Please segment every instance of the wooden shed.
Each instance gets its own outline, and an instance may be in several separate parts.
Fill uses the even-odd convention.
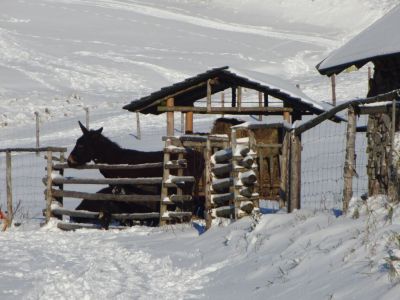
[[[367,97],[374,97],[400,88],[400,36],[397,31],[400,21],[400,6],[397,6],[383,17],[335,51],[317,65],[318,70],[322,75],[332,76],[339,73],[352,66],[360,68],[370,61],[374,66],[374,74],[369,80],[369,89]],[[399,104],[398,98],[380,105],[357,107],[356,113],[369,115],[367,130],[368,145],[367,149],[368,155],[368,187],[369,195],[384,194],[390,194],[391,186],[399,186],[397,175],[397,168],[394,164],[393,155],[394,133],[399,130],[400,121],[398,108]],[[393,194],[398,195],[397,187]]]
[[[193,132],[193,114],[219,114],[242,115],[280,115],[289,123],[299,120],[305,115],[321,114],[328,109],[328,105],[316,102],[306,95],[296,86],[284,80],[267,74],[251,71],[234,69],[226,67],[212,69],[185,80],[163,88],[149,95],[131,102],[122,108],[134,112],[139,112],[145,114],[157,114],[167,113],[167,135],[173,135],[173,120],[174,113],[179,112],[185,114],[185,130],[188,134]],[[258,93],[257,100],[250,103],[245,99],[251,91]],[[225,99],[226,94],[230,94],[230,99]],[[219,92],[220,97],[212,97]],[[229,93],[223,93],[228,89]],[[205,103],[200,100],[206,99]]]
[[[236,115],[249,115],[264,116],[280,116],[285,128],[291,128],[291,123],[301,119],[305,115],[320,115],[331,108],[328,104],[316,102],[302,92],[299,87],[277,77],[253,71],[235,69],[226,67],[212,69],[185,80],[159,90],[145,97],[136,100],[122,107],[132,112],[157,115],[167,112],[167,136],[174,136],[174,113],[182,113],[185,117],[185,134],[194,133],[193,120],[193,114]],[[266,126],[258,128],[247,128],[256,141],[260,146],[257,154],[260,155],[259,162],[259,180],[261,196],[265,198],[286,201],[293,198],[295,204],[290,206],[290,210],[300,207],[301,137],[296,135],[291,148],[296,154],[288,152],[289,147],[283,147],[284,136],[281,124],[277,126]],[[291,190],[290,198],[286,192],[287,180],[283,180],[285,185],[281,187],[282,179],[281,161],[283,156],[287,162],[289,155],[296,158],[296,163],[291,165],[290,174],[296,177],[296,183]],[[332,116],[331,120],[340,121],[336,116]],[[287,137],[288,143],[291,138]],[[240,132],[237,133],[240,138]]]

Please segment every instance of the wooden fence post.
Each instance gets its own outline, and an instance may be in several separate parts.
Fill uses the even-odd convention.
[[[52,151],[48,150],[50,151],[47,151],[47,171],[46,198],[46,223],[49,221],[52,216],[51,210],[52,198],[52,170],[53,166],[52,161]]]
[[[289,190],[288,186],[289,172],[289,164],[290,138],[290,134],[287,130],[283,139],[283,140],[281,160],[280,159],[281,167],[281,180],[280,185],[279,200],[280,208],[282,208],[286,205],[288,208],[289,204],[288,202],[289,198]]]
[[[181,125],[181,134],[184,134],[185,132],[185,113],[183,112],[181,112],[181,123],[180,121]]]
[[[398,179],[396,166],[394,166],[393,152],[395,149],[395,142],[396,120],[396,107],[397,103],[396,99],[392,99],[392,111],[391,122],[390,143],[391,143],[390,147],[390,151],[388,159],[389,163],[388,177],[389,181],[388,188],[388,195],[390,202],[397,203],[399,199],[399,188],[400,190]]]
[[[138,112],[136,112],[136,123],[137,135],[136,135],[138,140],[141,140],[141,133],[140,118],[140,113]]]
[[[164,215],[167,210],[167,206],[166,204],[168,201],[168,189],[166,185],[167,180],[169,180],[170,175],[170,171],[166,166],[167,164],[170,160],[170,154],[167,150],[168,147],[171,146],[171,141],[169,138],[165,141],[165,145],[163,159],[163,176],[161,193],[160,206],[159,225],[162,226],[166,224],[166,222],[163,218]]]
[[[167,112],[167,136],[173,136],[174,134],[174,113],[172,110],[171,112]],[[168,98],[166,103],[167,107],[173,107],[174,105],[174,98]]]
[[[211,79],[208,79],[207,82],[207,111],[210,112],[211,110],[212,104],[211,95],[212,91],[211,84]]]
[[[193,112],[186,112],[185,129],[185,133],[188,134],[192,134],[193,132]]]
[[[333,106],[336,106],[336,75],[334,74],[332,75],[331,76],[331,81],[332,97],[332,102]]]
[[[237,103],[238,111],[240,111],[242,106],[242,87],[239,86],[237,89]]]
[[[348,109],[348,121],[346,139],[346,154],[344,166],[344,177],[343,200],[343,212],[347,214],[348,206],[353,194],[352,183],[353,185],[353,177],[355,169],[355,151],[356,129],[356,116],[354,106],[350,105]]]
[[[295,209],[300,209],[301,203],[301,144],[300,137],[291,132],[290,160],[290,202],[288,208],[290,213]]]
[[[205,185],[204,183],[205,189],[205,215],[204,215],[206,223],[206,229],[207,229],[211,228],[212,224],[211,205],[211,188],[212,182],[211,184],[212,179],[211,174],[211,150],[212,152],[210,139],[208,136],[207,140],[206,147],[204,151],[204,157],[206,165],[205,166]]]
[[[40,146],[40,126],[39,122],[40,124],[39,112],[34,112],[36,121],[36,148],[39,148]]]
[[[7,150],[6,155],[6,181],[7,201],[7,218],[6,223],[7,221],[6,227],[5,225],[4,230],[12,225],[13,218],[14,214],[13,209],[12,185],[12,171],[11,152]]]
[[[89,124],[90,126],[89,122],[90,124],[89,119],[89,107],[85,107],[84,109],[85,111],[86,123],[86,127],[89,131]]]
[[[263,96],[262,92],[258,92],[259,107],[262,108],[263,106]],[[260,114],[258,118],[260,122],[261,121],[263,120],[263,116]]]

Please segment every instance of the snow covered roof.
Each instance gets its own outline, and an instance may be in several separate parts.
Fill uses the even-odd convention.
[[[212,85],[212,94],[220,92],[226,89],[239,86],[256,90],[283,101],[285,105],[289,106],[301,114],[319,114],[329,109],[331,107],[325,103],[321,103],[314,101],[293,84],[289,82],[271,75],[248,70],[242,70],[225,67],[220,68],[215,68],[199,74],[195,76],[161,89],[145,97],[133,101],[122,108],[131,111],[139,111],[146,114],[160,114],[157,108],[165,100],[170,97],[174,97],[174,104],[177,106],[192,106],[196,101],[206,97],[206,89],[204,84],[209,79],[217,79],[216,83]]]
[[[398,53],[400,53],[400,35],[398,32],[398,28],[400,25],[400,5],[399,5],[369,27],[356,36],[344,45],[331,53],[329,56],[319,63],[316,67],[321,74],[329,76],[333,74],[337,74],[352,65],[355,65],[359,68],[368,62],[374,59]]]

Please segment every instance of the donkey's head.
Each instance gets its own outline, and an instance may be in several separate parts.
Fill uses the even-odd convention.
[[[89,130],[79,122],[79,125],[82,131],[83,135],[77,139],[76,144],[69,156],[67,161],[69,166],[77,166],[82,165],[91,161],[98,159],[99,142],[102,137],[102,132],[103,128],[95,130]]]

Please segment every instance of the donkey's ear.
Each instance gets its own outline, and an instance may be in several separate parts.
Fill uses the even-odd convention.
[[[102,133],[103,127],[100,128],[96,130],[94,130],[94,134],[100,135]]]
[[[84,135],[86,135],[90,132],[89,131],[79,120],[78,122],[80,127]]]

